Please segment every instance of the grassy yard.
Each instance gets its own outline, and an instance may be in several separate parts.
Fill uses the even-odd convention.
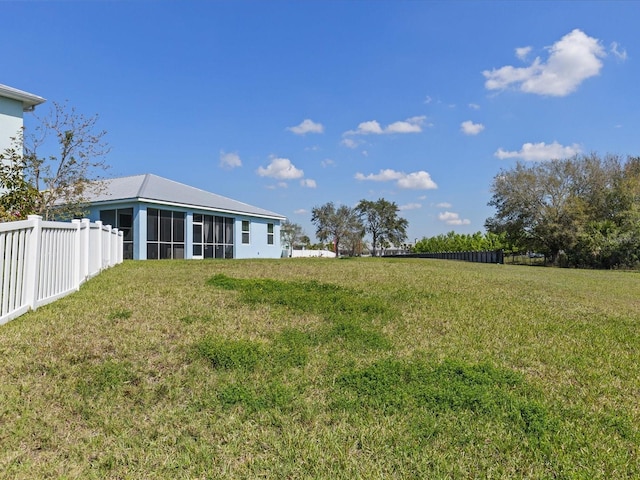
[[[640,478],[640,273],[505,266],[419,259],[288,259],[276,261],[128,261],[87,282],[79,292],[0,327],[0,478],[23,479],[54,478],[186,478],[361,479],[390,478]]]

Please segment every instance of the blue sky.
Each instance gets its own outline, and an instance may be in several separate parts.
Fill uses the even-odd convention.
[[[640,3],[632,1],[508,2],[462,1],[188,1],[0,1],[2,71],[0,83],[45,97],[50,102],[67,102],[86,116],[99,115],[98,125],[108,132],[110,176],[152,173],[284,214],[314,238],[310,209],[329,201],[354,207],[360,199],[395,201],[409,224],[409,241],[450,231],[462,233],[484,231],[484,220],[493,213],[488,205],[491,181],[501,168],[511,168],[518,160],[534,162],[581,153],[640,155],[640,36],[637,29]]]

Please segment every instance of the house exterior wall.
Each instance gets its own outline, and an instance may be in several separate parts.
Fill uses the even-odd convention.
[[[11,146],[11,138],[16,136],[23,126],[23,105],[21,101],[11,99],[0,96],[0,152],[3,152]]]
[[[280,231],[280,219],[272,219],[200,209],[193,207],[171,206],[149,202],[131,201],[123,201],[90,206],[88,217],[91,221],[100,220],[101,216],[100,211],[133,208],[133,259],[147,259],[147,228],[148,208],[185,213],[184,234],[184,258],[193,260],[193,219],[195,214],[219,216],[233,218],[233,258],[241,259],[252,258],[281,258]],[[243,242],[243,221],[249,221],[250,233],[249,244]],[[273,244],[269,244],[269,224],[273,225]]]
[[[236,246],[237,258],[280,258],[282,253],[280,241],[280,222],[273,219],[260,218],[247,216],[236,216],[235,229],[234,237]],[[242,221],[249,221],[249,244],[243,243],[242,233],[243,235]],[[273,236],[274,240],[273,244],[268,244],[268,224],[272,224],[274,229]]]

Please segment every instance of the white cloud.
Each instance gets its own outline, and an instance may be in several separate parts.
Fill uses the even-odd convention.
[[[461,123],[461,131],[466,135],[476,135],[480,133],[485,128],[483,124],[478,123],[474,123],[470,121],[465,121]]]
[[[316,181],[312,179],[303,179],[300,181],[300,185],[307,188],[316,188],[317,186]]]
[[[390,169],[383,169],[377,174],[373,174],[365,175],[361,173],[356,173],[355,178],[358,180],[381,181],[389,181],[398,180],[404,177],[406,175],[402,172],[398,172],[394,170]]]
[[[485,87],[490,90],[503,90],[513,85],[523,92],[542,95],[559,96],[565,96],[575,91],[582,82],[588,78],[598,75],[602,67],[601,59],[606,53],[599,40],[588,36],[579,29],[575,29],[548,48],[549,56],[546,62],[537,57],[529,67],[520,67],[507,66],[482,72],[486,79]]]
[[[433,103],[431,102],[433,101],[432,97],[428,96],[426,96],[424,103],[427,104]]]
[[[625,61],[627,58],[627,53],[625,49],[619,49],[619,46],[617,42],[612,42],[610,46],[610,52],[617,58],[622,61]]]
[[[480,105],[473,103],[469,103],[468,106],[471,109],[475,110],[479,110],[481,108]]]
[[[401,211],[409,210],[413,210],[422,208],[422,205],[419,203],[411,203],[403,205],[402,205],[397,208]]]
[[[451,208],[452,206],[452,204],[447,202],[441,202],[437,204],[436,203],[436,207],[441,208]]]
[[[293,165],[289,159],[283,158],[273,158],[270,164],[265,168],[259,167],[256,173],[262,177],[268,177],[285,180],[302,178],[304,176],[304,172]]]
[[[403,172],[396,171],[392,169],[385,169],[376,174],[365,175],[361,173],[356,173],[355,179],[363,181],[396,181],[396,185],[400,188],[405,189],[437,189],[437,184],[433,181],[428,173],[424,171],[420,171],[407,174]]]
[[[402,121],[394,122],[383,128],[378,121],[374,120],[360,123],[356,130],[351,130],[344,133],[345,136],[354,135],[376,135],[400,133],[417,133],[421,132],[426,118],[425,116],[415,116]],[[346,144],[344,140],[342,144]]]
[[[524,61],[532,50],[532,47],[528,46],[524,47],[516,48],[515,51],[517,58]]]
[[[307,212],[307,210],[303,209],[296,209],[298,210],[294,210],[294,214],[306,214]]]
[[[395,122],[387,126],[384,133],[417,133],[422,132],[421,125],[423,125],[426,118],[425,116],[416,116],[403,121]]]
[[[227,169],[231,169],[242,166],[241,160],[237,152],[227,153],[221,150],[219,158],[220,162],[219,165],[223,168]]]
[[[353,149],[357,148],[360,144],[361,143],[357,141],[350,138],[344,138],[341,142],[342,145],[347,147]]]
[[[382,134],[383,131],[380,125],[376,120],[371,121],[363,122],[359,124],[357,129],[353,134],[361,134],[365,135],[370,134]]]
[[[446,211],[438,215],[438,219],[444,222],[449,225],[466,225],[470,224],[470,220],[466,219],[461,219],[458,213]]]
[[[564,146],[555,141],[549,145],[544,142],[534,144],[532,143],[524,143],[520,151],[506,151],[500,148],[493,154],[500,159],[518,158],[527,161],[544,161],[556,159],[563,159],[572,157],[580,153],[581,149],[577,143],[570,146]]]
[[[405,189],[424,189],[424,190],[437,188],[437,184],[431,179],[430,174],[424,171],[420,171],[409,174],[397,182],[398,187]]]
[[[300,135],[304,135],[308,133],[324,133],[324,127],[322,124],[314,122],[310,119],[306,119],[298,125],[293,127],[288,127],[287,129],[295,134]]]
[[[335,162],[331,159],[328,158],[321,161],[321,166],[324,168],[335,165]]]

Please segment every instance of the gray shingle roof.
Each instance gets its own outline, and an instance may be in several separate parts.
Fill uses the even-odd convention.
[[[244,214],[263,217],[283,219],[287,217],[282,215],[257,207],[171,180],[151,174],[146,174],[103,180],[104,188],[98,194],[89,194],[88,203],[108,203],[127,200],[145,200],[171,204],[173,205],[232,213]]]

